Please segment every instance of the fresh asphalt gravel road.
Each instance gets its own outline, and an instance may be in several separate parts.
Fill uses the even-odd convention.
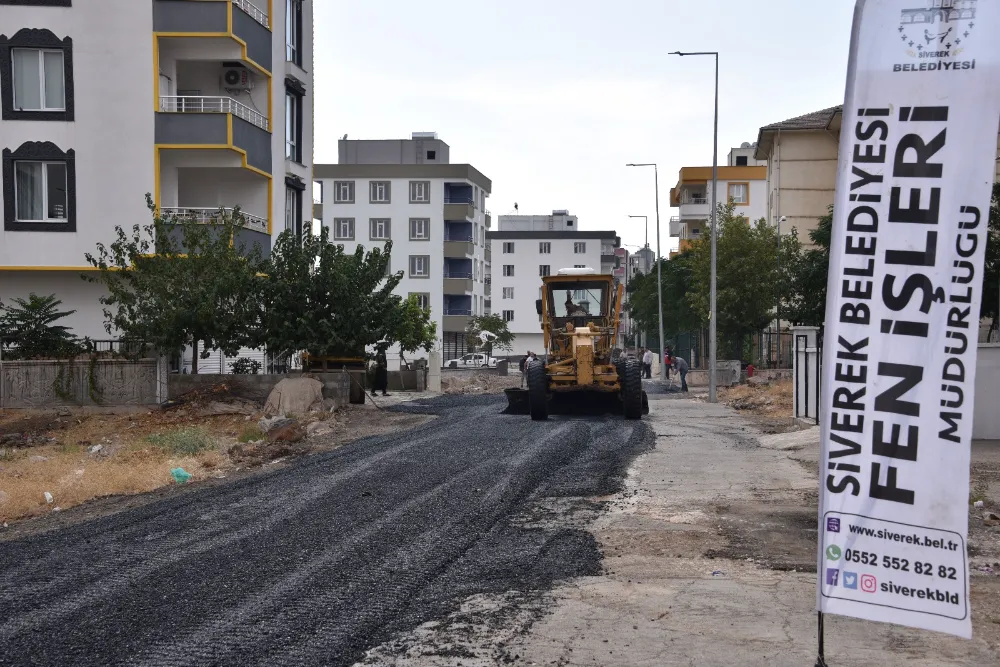
[[[503,396],[443,397],[393,409],[438,415],[436,419],[410,431],[356,441],[338,450],[302,459],[293,465],[224,485],[199,489],[135,509],[34,537],[0,543],[0,665],[110,666],[115,665],[352,665],[368,649],[456,609],[462,600],[474,594],[546,590],[557,580],[600,572],[600,554],[589,532],[557,521],[544,528],[526,526],[510,519],[546,498],[589,497],[615,493],[632,458],[653,446],[653,431],[643,422],[625,422],[621,417],[555,418],[543,423],[503,414]]]

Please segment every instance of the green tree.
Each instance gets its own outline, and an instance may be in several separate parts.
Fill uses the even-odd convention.
[[[0,344],[8,348],[8,355],[23,359],[71,356],[81,351],[81,346],[77,338],[69,332],[71,328],[54,323],[76,312],[75,310],[62,311],[58,309],[63,303],[53,295],[41,296],[31,293],[27,299],[17,298],[12,299],[15,305],[5,306],[0,302]]]
[[[788,267],[800,253],[800,244],[794,235],[782,236],[780,248],[776,230],[763,219],[751,223],[744,217],[736,214],[734,203],[719,204],[717,218],[718,229],[717,246],[717,327],[720,337],[740,346],[750,334],[762,330],[774,319],[779,296],[785,295],[790,288],[789,271],[778,266]],[[691,287],[685,297],[701,322],[707,323],[710,315],[710,239],[706,237],[693,243],[691,251]],[[741,354],[742,347],[730,350],[730,354]]]
[[[369,251],[359,245],[353,253],[345,253],[343,246],[329,242],[329,229],[324,227],[319,235],[306,235],[300,239],[287,230],[276,239],[266,271],[264,326],[266,344],[270,352],[283,356],[305,351],[314,356],[365,356],[367,347],[399,335],[398,320],[401,315],[401,298],[392,293],[404,276],[401,272],[389,273],[392,243],[387,241],[384,249],[374,248]]]
[[[412,295],[399,303],[399,314],[395,326],[388,338],[390,344],[400,344],[400,355],[405,363],[405,353],[414,353],[421,349],[429,353],[433,348],[437,338],[437,324],[431,320],[430,310],[421,306],[416,295]]]
[[[693,330],[704,324],[692,308],[687,297],[692,284],[692,263],[693,255],[686,249],[668,261],[663,259],[660,267],[664,316],[664,335],[670,338],[678,333]],[[628,286],[628,310],[634,320],[647,335],[652,345],[658,343],[659,315],[659,303],[657,297],[657,273],[655,264],[649,273],[637,275],[630,280]]]
[[[86,260],[98,270],[95,275],[84,275],[84,280],[102,285],[108,293],[100,298],[105,318],[105,328],[109,335],[117,331],[134,351],[151,347],[160,353],[169,354],[190,345],[193,351],[192,372],[198,373],[199,343],[205,345],[200,356],[207,359],[209,348],[219,349],[233,357],[241,347],[257,347],[260,343],[261,248],[256,244],[249,248],[239,237],[246,220],[237,208],[231,213],[220,210],[214,224],[208,225],[170,215],[160,215],[147,192],[146,199],[154,220],[146,226],[134,225],[129,234],[121,227],[116,227],[117,238],[108,246],[98,242],[96,254],[86,253]]]
[[[480,315],[472,317],[466,329],[467,346],[476,347],[483,345],[486,349],[488,355],[492,355],[493,349],[500,349],[508,352],[512,349],[515,336],[509,329],[505,320],[498,313],[488,315]],[[495,334],[496,338],[485,343],[481,340],[480,334],[485,331]]]
[[[792,257],[785,269],[784,278],[790,283],[787,291],[788,297],[782,304],[782,318],[796,324],[822,327],[825,320],[826,301],[833,219],[833,207],[831,206],[827,215],[819,218],[818,226],[808,233],[815,247],[807,249]]]
[[[991,331],[997,331],[1000,320],[998,316],[1000,308],[1000,183],[993,185],[992,196],[986,240],[986,245],[983,277],[981,317],[986,318],[992,318]]]

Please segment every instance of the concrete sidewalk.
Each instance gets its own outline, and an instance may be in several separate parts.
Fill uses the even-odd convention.
[[[658,436],[655,450],[641,457],[630,471],[629,487],[591,527],[605,555],[605,576],[579,579],[554,591],[555,609],[535,625],[512,652],[521,656],[517,664],[616,667],[714,666],[811,667],[816,659],[815,566],[817,479],[815,464],[819,440],[815,431],[763,437],[730,409],[696,400],[651,395],[650,422]],[[889,625],[827,616],[826,655],[830,667],[871,666],[1000,665],[1000,620],[982,612],[982,600],[1000,595],[1000,579],[977,579],[973,591],[975,638],[971,641]]]

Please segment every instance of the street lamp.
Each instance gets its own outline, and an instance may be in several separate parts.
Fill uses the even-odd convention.
[[[640,218],[644,219],[645,225],[645,247],[648,248],[648,216],[644,215],[629,215],[628,218]]]
[[[718,83],[719,69],[719,52],[683,52],[677,51],[669,54],[681,56],[715,56],[715,98],[713,152],[713,177],[711,219],[711,260],[710,303],[709,378],[709,402],[713,403],[717,402],[717,375],[716,371],[717,363],[717,212],[718,166],[717,162],[718,150],[718,125],[719,87]]]
[[[625,166],[632,167],[643,167],[654,166],[654,180],[656,211],[656,227],[657,281],[658,303],[660,358],[660,378],[661,382],[666,382],[666,368],[663,357],[665,350],[664,330],[663,321],[662,288],[661,268],[662,258],[660,251],[660,226],[658,200],[658,169],[656,163],[629,163]]]

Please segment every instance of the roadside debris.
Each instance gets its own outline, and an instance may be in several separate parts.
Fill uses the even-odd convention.
[[[43,496],[47,504],[51,504],[54,502],[54,498],[52,494],[48,491],[44,491]]]
[[[322,392],[323,384],[314,378],[303,377],[299,378],[286,378],[277,383],[270,393],[264,406],[264,416],[295,414],[304,414],[310,412],[316,404],[323,405],[324,400]]]
[[[170,470],[173,480],[178,484],[186,484],[192,477],[192,475],[180,467]]]

